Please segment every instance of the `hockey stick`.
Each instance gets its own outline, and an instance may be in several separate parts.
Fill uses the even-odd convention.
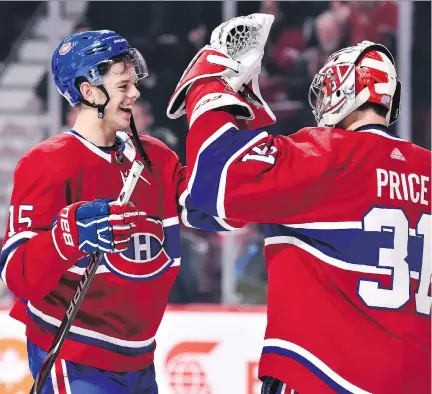
[[[98,252],[92,255],[89,263],[80,281],[75,294],[73,297],[51,346],[44,361],[32,387],[30,394],[40,394],[48,376],[49,375],[62,346],[70,330],[72,323],[75,318],[77,313],[89,287],[95,276],[97,269],[101,263],[104,253]],[[121,203],[127,203],[135,187],[144,166],[141,162],[136,160],[133,164],[118,198],[117,201]]]

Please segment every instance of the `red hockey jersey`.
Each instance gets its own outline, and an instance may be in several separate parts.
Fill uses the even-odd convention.
[[[212,215],[243,221],[264,223],[265,250],[268,272],[268,321],[259,371],[260,376],[274,376],[301,394],[351,393],[362,394],[431,394],[431,369],[431,205],[430,200],[431,152],[388,133],[385,127],[374,125],[362,127],[355,131],[324,128],[305,128],[289,137],[281,136],[274,137],[261,130],[237,130],[234,117],[224,112],[209,112],[196,119],[187,137],[188,187],[196,207]]]
[[[184,170],[176,155],[158,140],[142,135],[142,143],[153,163],[152,171],[146,166],[131,197],[132,202],[149,216],[137,226],[138,233],[132,238],[129,249],[119,254],[106,254],[103,263],[99,268],[79,311],[59,357],[78,363],[114,371],[133,371],[143,369],[152,363],[156,332],[167,304],[168,296],[180,267],[180,224],[214,230],[232,229],[231,224],[195,210],[187,194]],[[51,138],[34,147],[20,161],[14,174],[14,187],[11,200],[9,226],[0,258],[0,274],[10,290],[20,298],[10,314],[27,325],[27,336],[34,343],[47,351],[90,258],[81,258],[70,269],[56,251],[52,238],[51,227],[60,209],[74,202],[93,200],[97,198],[117,198],[132,163],[139,156],[128,134],[118,131],[117,139],[121,148],[115,153],[96,147],[74,132],[70,131]]]

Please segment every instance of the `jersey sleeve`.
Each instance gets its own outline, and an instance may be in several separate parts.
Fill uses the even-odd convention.
[[[18,164],[14,174],[14,185],[12,193],[8,224],[6,231],[4,244],[0,256],[0,276],[12,292],[21,299],[30,300],[42,298],[55,288],[63,274],[67,271],[71,264],[61,258],[54,243],[51,228],[61,205],[66,206],[61,196],[64,192],[64,185],[53,184],[50,178],[50,174],[55,173],[55,169],[35,154],[23,158]]]
[[[177,204],[177,212],[181,225],[188,227],[214,231],[231,231],[242,227],[246,224],[217,217],[217,215],[210,215],[198,209],[195,205],[191,197],[187,188],[186,173],[186,167],[181,164],[177,156],[174,152],[170,151],[171,153],[167,162],[168,174],[169,179],[174,181],[172,185],[176,188],[173,191]]]
[[[187,142],[188,189],[196,207],[202,211],[218,217],[247,222],[268,223],[279,223],[285,218],[299,212],[316,208],[316,204],[328,190],[334,174],[333,170],[337,163],[336,155],[331,147],[332,141],[329,137],[329,131],[313,129],[316,132],[301,131],[289,137],[281,136],[273,136],[262,130],[239,130],[234,117],[228,113],[219,111],[205,113],[196,120],[188,134]]]

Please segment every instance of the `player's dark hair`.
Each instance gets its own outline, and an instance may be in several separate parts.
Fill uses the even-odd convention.
[[[366,102],[358,108],[358,111],[364,112],[369,111],[371,111],[378,115],[382,117],[386,117],[388,110],[387,108],[381,105],[375,103],[367,102]]]
[[[114,64],[122,63],[125,65],[132,62],[129,54],[122,54],[117,56],[116,56],[109,59],[109,61],[100,63],[98,66],[98,71],[100,76],[106,75],[111,68]],[[80,92],[80,87],[83,82],[89,82],[87,78],[82,76],[75,78],[75,86]]]
[[[76,78],[74,83],[76,88],[77,88],[79,92],[80,91],[80,87],[82,83],[87,82],[88,82],[88,79],[85,77],[81,76]]]

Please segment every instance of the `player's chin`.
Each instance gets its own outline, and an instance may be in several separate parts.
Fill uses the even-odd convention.
[[[125,128],[129,127],[131,115],[131,112],[127,112],[120,110],[118,112],[117,119],[121,126],[120,128]]]

